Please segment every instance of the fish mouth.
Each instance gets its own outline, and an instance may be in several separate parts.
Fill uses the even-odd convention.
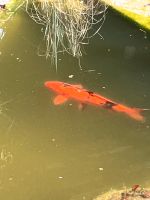
[[[50,81],[46,81],[44,84],[45,87],[48,87],[50,83]]]
[[[55,88],[61,85],[61,82],[55,81],[47,81],[44,83],[45,87],[50,88]]]

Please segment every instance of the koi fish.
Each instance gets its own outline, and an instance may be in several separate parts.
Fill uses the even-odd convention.
[[[67,83],[56,81],[46,81],[44,84],[46,88],[55,92],[57,95],[54,99],[53,103],[55,104],[53,105],[59,105],[64,103],[68,100],[71,99],[76,101],[79,102],[80,108],[87,104],[89,104],[101,107],[102,108],[112,110],[118,112],[123,113],[134,119],[139,121],[143,121],[144,119],[145,118],[141,115],[141,111],[145,110],[147,109],[133,108],[129,107],[122,104],[117,103],[96,93],[93,92],[85,89],[80,85],[69,84]]]

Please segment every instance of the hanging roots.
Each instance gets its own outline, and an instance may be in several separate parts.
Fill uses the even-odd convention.
[[[105,17],[105,12],[107,8],[105,4],[100,2],[100,0],[26,0],[26,10],[29,15],[35,22],[44,26],[44,37],[46,49],[45,53],[43,54],[47,57],[51,56],[52,60],[57,65],[57,54],[61,51],[65,51],[78,58],[82,55],[81,49],[81,45],[89,40],[84,40],[91,37],[97,33],[101,27],[104,21]],[[91,29],[93,24],[97,24],[95,32]]]

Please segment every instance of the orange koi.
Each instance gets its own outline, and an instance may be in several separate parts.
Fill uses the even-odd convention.
[[[145,110],[147,109],[132,108],[115,102],[98,94],[91,91],[87,90],[82,87],[82,85],[78,85],[70,84],[62,82],[56,81],[46,81],[44,84],[46,88],[55,92],[57,95],[54,99],[54,105],[57,105],[65,103],[66,101],[70,99],[78,101],[80,103],[80,107],[82,107],[87,104],[89,104],[99,106],[103,108],[119,112],[123,113],[134,119],[139,121],[143,121],[144,119],[145,118],[141,115],[141,111]]]

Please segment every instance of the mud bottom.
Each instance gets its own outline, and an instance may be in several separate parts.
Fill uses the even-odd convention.
[[[131,189],[127,189],[116,191],[118,190],[112,190],[104,194],[100,195],[93,200],[144,200],[142,199],[150,200],[150,189],[148,188],[142,188],[138,185],[134,185]]]

